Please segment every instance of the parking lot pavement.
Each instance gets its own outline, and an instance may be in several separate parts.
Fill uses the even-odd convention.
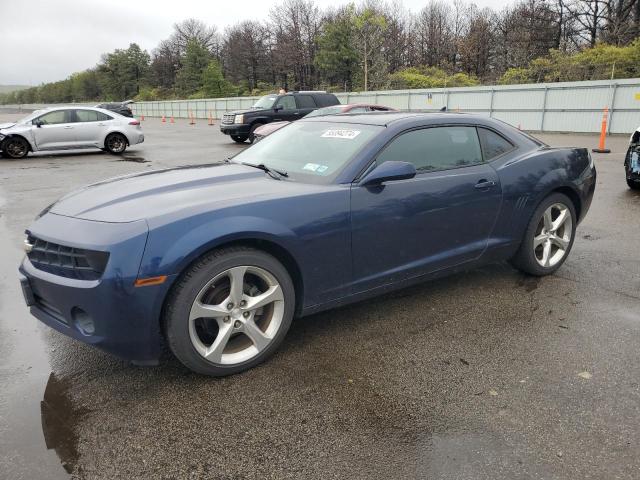
[[[638,478],[640,474],[640,365],[637,354],[640,337],[640,195],[627,189],[622,166],[626,138],[610,138],[611,155],[594,155],[599,177],[593,207],[579,229],[571,257],[555,275],[541,279],[523,276],[504,264],[493,265],[344,308],[295,321],[283,346],[272,360],[244,374],[222,379],[205,378],[188,372],[169,356],[158,368],[137,368],[38,325],[24,307],[16,276],[23,230],[41,209],[72,188],[107,177],[148,169],[221,160],[240,148],[203,121],[190,127],[184,119],[173,125],[149,118],[143,125],[147,142],[130,149],[123,158],[93,152],[34,156],[18,161],[0,160],[0,422],[0,478],[67,478],[67,471],[80,478],[277,478],[422,478],[426,479],[567,478]],[[549,144],[596,146],[596,136],[540,135]]]

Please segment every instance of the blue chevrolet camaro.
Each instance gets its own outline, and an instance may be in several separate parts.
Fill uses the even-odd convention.
[[[26,232],[26,255],[20,269],[23,292],[33,315],[56,330],[138,363],[156,364],[165,341],[182,364],[202,374],[225,375],[248,369],[269,357],[283,340],[293,318],[353,302],[458,270],[504,259],[530,275],[547,275],[560,268],[572,247],[576,227],[590,208],[597,176],[589,152],[583,148],[552,148],[499,121],[468,114],[373,113],[310,118],[293,123],[223,163],[146,172],[100,182],[67,195],[43,211]]]

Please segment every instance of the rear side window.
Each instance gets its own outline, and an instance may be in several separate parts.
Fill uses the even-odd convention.
[[[328,106],[339,105],[340,103],[336,96],[332,94],[328,94],[318,94],[314,95],[317,105],[321,107]]]
[[[102,112],[96,112],[97,114],[98,121],[106,121],[111,120],[114,118]]]
[[[295,97],[298,108],[316,108],[316,104],[312,96],[308,95],[298,95]]]
[[[71,110],[60,110],[49,112],[35,119],[32,123],[38,120],[44,125],[50,125],[66,123],[70,123]]]
[[[91,110],[75,110],[77,122],[96,122],[99,120],[98,116],[98,112]]]
[[[417,171],[436,171],[473,165],[482,163],[482,157],[479,139],[475,127],[464,127],[451,126],[449,127],[436,127],[414,130],[403,134],[396,138],[381,152],[376,161],[378,165],[387,161],[403,161],[413,163]]]
[[[514,149],[515,148],[513,144],[500,135],[486,128],[478,128],[478,133],[480,138],[484,160],[489,161],[501,155]]]

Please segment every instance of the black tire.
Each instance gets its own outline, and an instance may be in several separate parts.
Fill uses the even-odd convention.
[[[107,151],[113,154],[122,154],[126,150],[128,143],[127,138],[123,135],[119,133],[111,133],[106,137],[105,142],[105,147]]]
[[[263,123],[257,122],[252,125],[250,130],[248,140],[249,138],[249,143],[253,143],[255,139],[255,133],[254,133],[256,129],[263,125]]]
[[[637,182],[631,179],[627,178],[626,181],[629,188],[633,190],[640,190],[640,182]]]
[[[559,193],[553,193],[543,200],[538,206],[534,212],[525,231],[522,241],[518,250],[509,262],[516,268],[527,274],[537,276],[543,276],[552,274],[560,268],[570,253],[575,237],[575,233],[577,222],[576,211],[573,203],[566,195]],[[571,229],[569,242],[564,254],[558,262],[550,266],[545,267],[537,260],[534,246],[534,238],[537,234],[545,211],[555,204],[560,204],[566,207],[570,213],[571,217]]]
[[[3,156],[14,159],[20,159],[26,157],[30,149],[30,145],[24,138],[20,137],[9,137],[3,142],[2,147]]]
[[[264,361],[274,353],[284,338],[291,324],[295,309],[295,291],[290,275],[282,264],[272,256],[256,249],[244,247],[230,247],[211,252],[198,260],[182,274],[173,287],[166,301],[163,317],[164,332],[170,349],[183,365],[195,372],[211,376],[223,376],[235,374],[251,368]],[[198,352],[191,339],[189,325],[189,318],[192,306],[198,297],[211,280],[230,269],[239,266],[251,266],[265,270],[277,280],[283,294],[284,306],[279,328],[267,346],[254,357],[242,362],[229,365],[211,362]]]
[[[244,143],[247,139],[249,137],[245,136],[231,135],[232,140],[237,143]]]

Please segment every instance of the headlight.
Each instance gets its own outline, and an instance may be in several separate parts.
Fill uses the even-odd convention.
[[[242,114],[238,115],[235,115],[234,122],[236,124],[243,124],[244,122],[244,115]]]
[[[7,136],[0,133],[0,141],[1,141]]]

